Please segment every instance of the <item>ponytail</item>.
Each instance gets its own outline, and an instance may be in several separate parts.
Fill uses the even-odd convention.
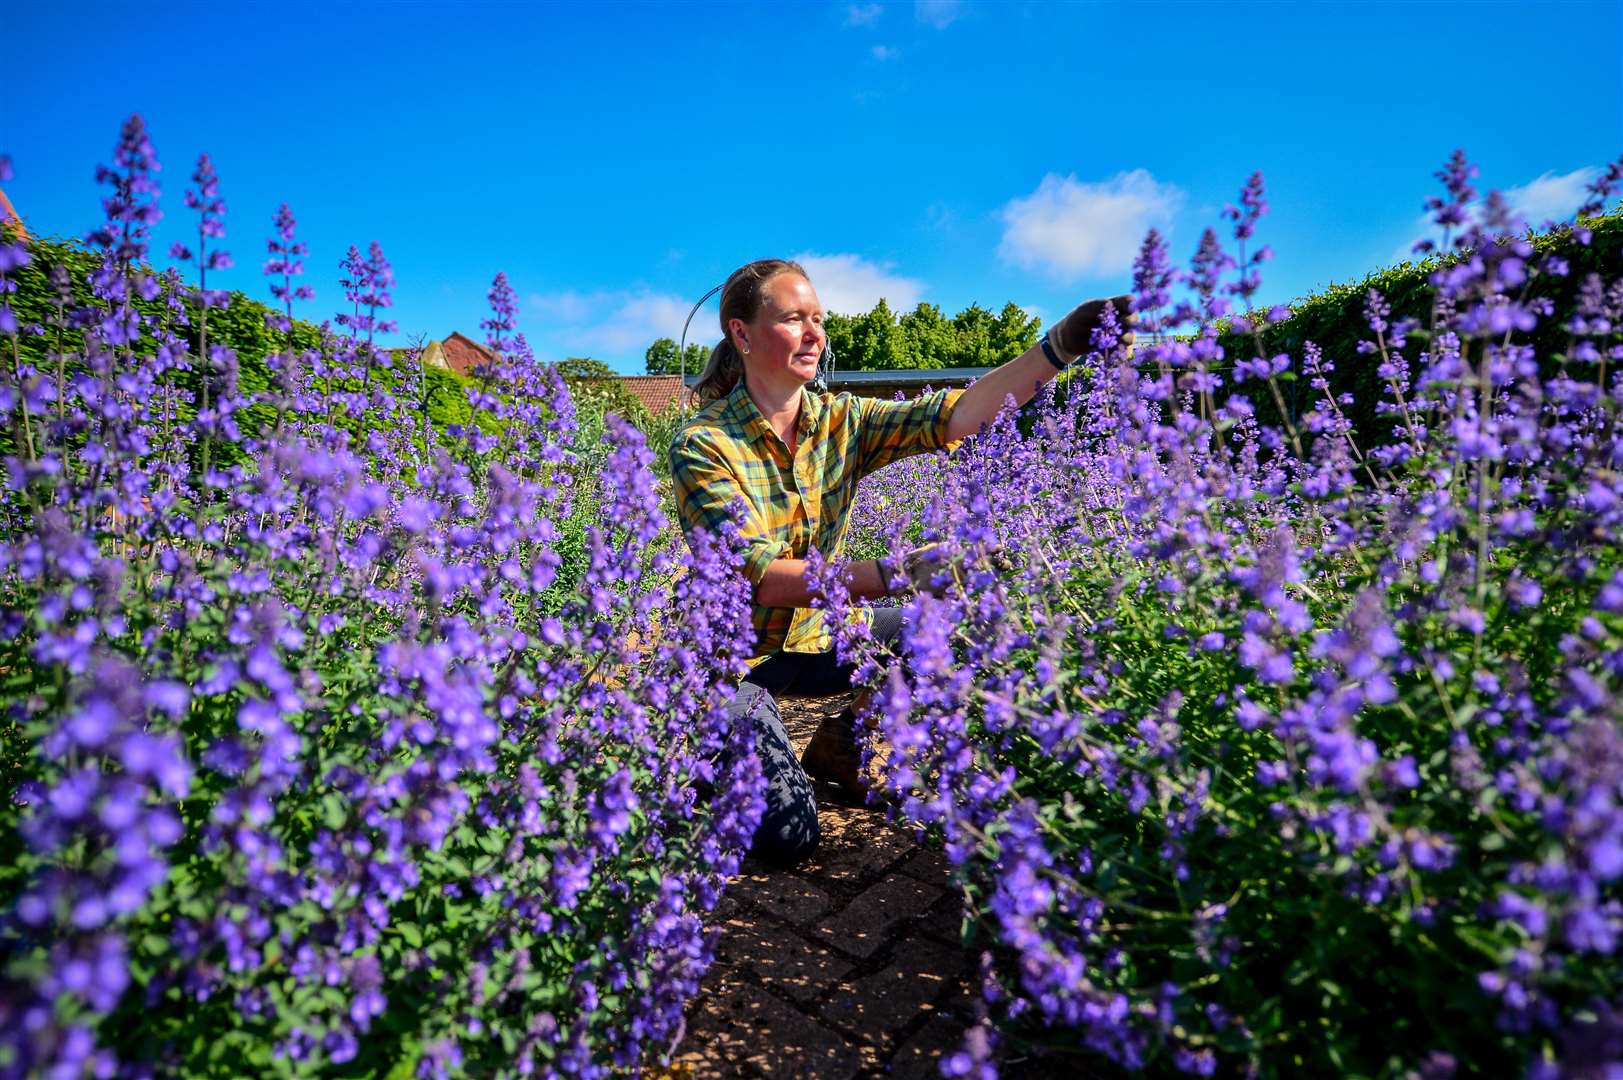
[[[701,403],[717,400],[730,394],[744,376],[744,363],[731,337],[729,323],[734,317],[748,324],[759,312],[763,302],[765,285],[780,273],[793,272],[810,282],[808,275],[796,261],[777,259],[761,259],[745,264],[730,275],[722,290],[720,305],[720,324],[722,339],[713,349],[709,360],[695,385],[695,392]]]
[[[712,350],[710,357],[693,390],[702,403],[726,397],[732,391],[743,376],[742,358],[729,337],[725,336]]]

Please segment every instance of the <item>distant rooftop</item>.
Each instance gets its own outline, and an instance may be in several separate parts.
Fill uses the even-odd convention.
[[[488,348],[458,332],[454,332],[440,343],[445,366],[459,375],[466,377],[471,376],[476,368],[493,362],[494,356]]]
[[[682,387],[682,381],[678,375],[664,374],[660,375],[643,375],[617,376],[626,389],[652,414],[656,416],[677,402],[680,394],[686,405],[692,405],[696,403],[693,391]]]

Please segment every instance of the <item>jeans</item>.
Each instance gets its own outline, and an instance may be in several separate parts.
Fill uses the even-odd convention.
[[[792,864],[811,854],[821,840],[813,785],[796,758],[773,695],[791,691],[811,695],[827,695],[850,689],[854,666],[840,664],[833,650],[820,654],[775,652],[750,671],[733,704],[733,717],[754,726],[756,746],[767,784],[766,809],[752,843],[752,854],[775,863]],[[873,611],[872,633],[877,641],[892,642],[900,632],[901,613],[899,608],[878,608]],[[841,715],[850,723],[850,710]]]

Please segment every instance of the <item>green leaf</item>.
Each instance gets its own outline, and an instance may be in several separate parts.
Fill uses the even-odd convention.
[[[330,792],[322,796],[321,803],[324,824],[330,829],[337,830],[342,828],[348,819],[347,805],[343,797],[335,792]]]

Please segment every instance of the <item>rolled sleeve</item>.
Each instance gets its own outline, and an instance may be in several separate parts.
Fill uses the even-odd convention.
[[[787,542],[770,540],[764,537],[755,537],[745,539],[744,554],[744,571],[753,586],[758,586],[763,578],[770,563],[779,558],[788,557],[792,554],[791,547]]]
[[[686,438],[673,442],[670,454],[675,499],[684,532],[689,537],[700,528],[715,535],[728,520],[737,526],[741,540],[745,574],[753,585],[758,585],[772,560],[790,555],[791,544],[771,538],[765,524],[754,510],[741,485],[717,449],[706,447],[700,439]]]
[[[891,401],[869,398],[860,399],[858,443],[858,470],[860,475],[866,475],[898,459],[920,453],[943,449],[948,446],[947,433],[952,414],[963,391],[959,389],[944,389],[906,401]]]

